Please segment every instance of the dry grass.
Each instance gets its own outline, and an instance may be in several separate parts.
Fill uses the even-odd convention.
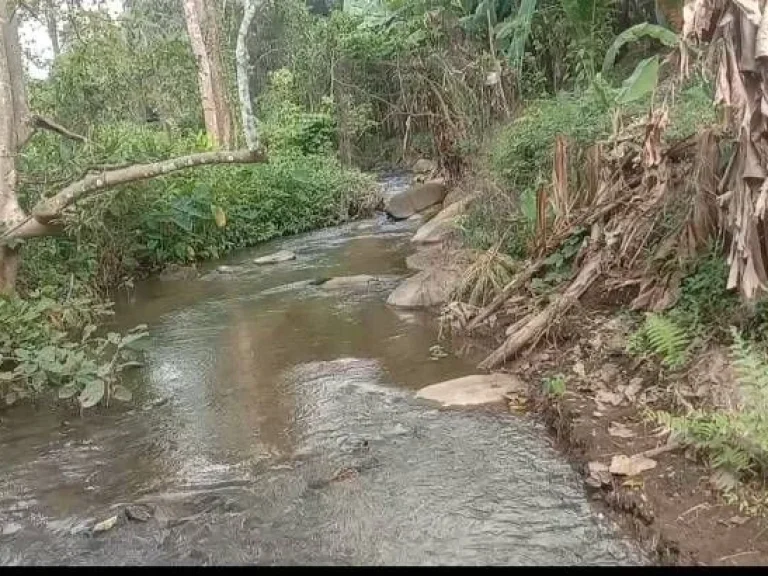
[[[501,293],[505,286],[512,280],[519,269],[519,264],[513,259],[500,251],[503,241],[480,255],[464,272],[454,292],[453,297],[455,299],[477,307],[485,306]]]

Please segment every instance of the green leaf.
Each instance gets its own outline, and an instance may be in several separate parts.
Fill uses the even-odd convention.
[[[144,364],[140,362],[136,361],[129,361],[122,364],[118,365],[116,371],[121,372],[127,369],[132,368],[138,368],[144,366]]]
[[[83,330],[83,332],[81,341],[84,342],[88,339],[97,328],[97,326],[93,324],[88,324]]]
[[[78,389],[75,384],[67,384],[59,389],[58,394],[58,399],[65,400],[71,398],[77,393]]]
[[[604,61],[602,71],[604,75],[612,68],[614,64],[619,51],[626,44],[630,42],[634,42],[644,37],[648,37],[656,39],[666,46],[675,48],[678,44],[678,36],[670,30],[661,26],[653,24],[647,22],[643,22],[627,29],[617,36],[613,43],[607,52]]]
[[[518,12],[513,21],[510,32],[505,32],[505,36],[512,34],[510,44],[506,51],[511,67],[516,71],[519,77],[521,72],[523,59],[530,34],[533,15],[536,9],[537,0],[522,0]]]
[[[112,392],[112,397],[117,400],[123,402],[130,402],[132,399],[132,392],[125,387],[121,385],[114,385]]]
[[[658,80],[659,61],[657,55],[639,62],[632,75],[624,81],[619,93],[618,100],[619,104],[625,104],[641,98],[656,88]]]
[[[84,388],[79,397],[79,401],[82,408],[90,408],[98,404],[104,396],[105,392],[105,386],[103,380],[91,380]]]

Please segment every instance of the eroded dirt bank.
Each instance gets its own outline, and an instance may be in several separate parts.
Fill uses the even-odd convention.
[[[727,394],[732,383],[727,359],[721,349],[707,349],[673,382],[661,377],[658,367],[627,355],[627,338],[635,327],[620,310],[627,296],[620,291],[605,293],[593,287],[557,327],[550,330],[536,346],[499,368],[525,383],[523,390],[509,396],[509,410],[516,413],[536,413],[545,421],[555,441],[581,475],[585,489],[594,505],[611,516],[644,545],[656,563],[676,565],[760,565],[768,563],[768,524],[751,508],[727,501],[722,488],[730,480],[703,464],[701,455],[670,442],[668,432],[655,425],[649,411],[668,410],[704,396]],[[411,286],[415,293],[431,295],[435,309],[442,312],[443,334],[451,332],[454,351],[473,346],[491,350],[504,341],[505,333],[524,312],[501,308],[490,321],[468,336],[466,330],[469,307],[449,301],[473,257],[463,244],[459,230],[461,210],[456,210],[457,202],[473,199],[466,182],[449,192],[439,211],[412,238],[412,252],[407,260],[409,268],[418,271]],[[448,274],[453,285],[434,290],[440,276]],[[506,308],[526,307],[520,296]],[[547,389],[552,382],[559,382],[560,390]],[[421,305],[424,299],[412,298],[413,305]]]

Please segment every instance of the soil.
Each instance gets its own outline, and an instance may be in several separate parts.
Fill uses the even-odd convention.
[[[616,455],[632,456],[664,446],[668,438],[646,416],[646,409],[671,411],[689,396],[729,394],[728,367],[720,353],[698,358],[679,382],[664,381],[656,367],[626,355],[626,338],[631,329],[617,311],[634,297],[632,289],[610,290],[594,286],[583,295],[578,306],[532,350],[506,365],[503,370],[516,375],[529,384],[528,392],[509,399],[509,410],[538,412],[553,433],[554,441],[584,478],[595,507],[608,514],[644,545],[653,559],[660,565],[746,566],[768,564],[768,520],[759,516],[751,516],[724,501],[722,493],[712,484],[713,471],[694,454],[679,447],[652,456],[657,466],[632,477],[604,474],[607,483],[590,480],[589,462],[608,466]],[[475,341],[469,348],[492,349],[503,341],[505,328],[525,314],[526,303],[518,299],[494,316],[491,328],[481,327],[470,337],[462,332],[460,321],[453,332],[454,340]],[[566,376],[566,392],[558,398],[543,393],[543,379],[557,375]],[[609,400],[623,396],[623,400],[615,404]],[[616,424],[623,433],[616,436]]]
[[[667,440],[643,415],[640,403],[625,401],[618,407],[595,400],[598,390],[614,391],[634,378],[643,378],[643,386],[637,397],[643,396],[643,404],[659,409],[670,402],[666,392],[659,389],[652,373],[618,348],[621,338],[616,329],[616,318],[599,312],[588,317],[582,308],[576,321],[571,317],[564,328],[573,336],[566,340],[541,345],[533,352],[506,366],[504,370],[526,378],[530,385],[528,398],[510,400],[510,409],[532,411],[541,415],[553,434],[555,442],[585,479],[585,485],[596,506],[609,514],[644,545],[657,563],[664,565],[746,566],[768,564],[768,523],[764,518],[750,517],[736,506],[725,503],[720,492],[711,484],[712,470],[690,453],[678,448],[653,457],[657,464],[655,468],[632,477],[609,475],[610,481],[597,489],[588,482],[590,461],[609,465],[614,455],[632,456],[665,445]],[[566,393],[557,398],[544,394],[541,384],[544,378],[556,374],[567,375]],[[608,434],[613,422],[624,426],[635,436],[627,438]]]

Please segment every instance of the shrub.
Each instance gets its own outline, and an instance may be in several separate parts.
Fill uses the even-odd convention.
[[[109,306],[84,298],[70,300],[63,304],[53,299],[49,290],[32,292],[25,300],[17,297],[0,299],[0,395],[8,406],[21,399],[40,394],[50,389],[57,390],[60,399],[77,398],[81,408],[90,408],[103,401],[108,403],[110,398],[128,402],[132,394],[118,382],[121,373],[137,364],[131,353],[131,346],[145,335],[142,325],[124,336],[112,332],[103,337],[95,337],[98,322],[111,313]]]

